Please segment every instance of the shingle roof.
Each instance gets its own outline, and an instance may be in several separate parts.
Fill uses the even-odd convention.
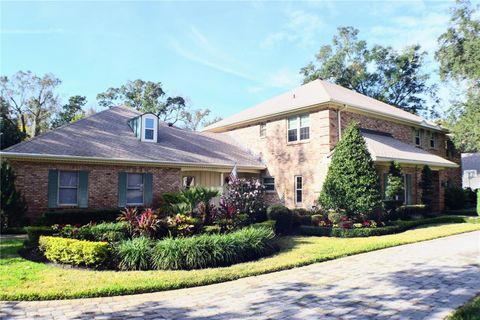
[[[143,161],[156,162],[223,165],[231,166],[236,162],[239,166],[260,168],[265,166],[258,159],[243,148],[226,134],[199,133],[169,126],[161,121],[158,130],[158,143],[143,142],[136,138],[126,121],[142,113],[127,107],[114,107],[76,122],[48,132],[40,136],[13,146],[4,150],[3,154],[27,154],[81,157]]]
[[[480,172],[480,152],[478,153],[462,153],[461,157],[462,165],[462,170],[476,170]]]
[[[362,132],[369,151],[374,161],[391,161],[396,160],[401,163],[410,164],[417,164],[444,167],[458,167],[458,165],[439,156],[433,154],[409,144],[400,141],[387,134],[378,134],[367,132]]]
[[[204,128],[204,131],[219,131],[223,128],[242,123],[264,118],[275,115],[294,111],[324,103],[330,102],[344,104],[368,112],[419,124],[417,125],[440,129],[439,127],[432,123],[426,121],[420,117],[393,106],[335,84],[322,80],[315,80],[259,104]]]

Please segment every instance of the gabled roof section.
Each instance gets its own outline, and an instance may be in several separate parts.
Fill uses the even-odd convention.
[[[267,119],[274,116],[285,114],[328,103],[336,103],[366,112],[379,115],[385,117],[399,120],[438,130],[442,129],[432,123],[428,122],[420,117],[393,106],[335,84],[322,80],[315,80],[259,104],[204,128],[204,131],[210,131],[214,132],[223,131],[233,126],[247,124],[251,122]]]
[[[265,165],[258,159],[225,134],[200,133],[169,126],[165,122],[159,121],[157,143],[141,142],[135,135],[128,123],[130,119],[142,114],[129,107],[114,107],[49,132],[6,149],[0,154],[7,157],[23,157],[70,158],[79,160],[84,159],[114,160],[120,162],[139,163],[189,165],[231,167],[236,163],[241,168],[263,169]]]

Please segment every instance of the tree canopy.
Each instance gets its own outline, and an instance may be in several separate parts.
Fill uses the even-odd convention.
[[[398,52],[391,47],[376,45],[369,47],[366,41],[358,39],[359,30],[352,27],[338,27],[338,34],[333,37],[332,44],[323,45],[316,56],[315,62],[311,62],[300,71],[304,78],[302,82],[306,83],[316,79],[328,80],[347,88],[416,114],[430,112],[434,112],[433,106],[427,107],[427,98],[435,103],[434,94],[437,87],[428,85],[429,75],[423,71],[426,53],[422,51],[419,45],[409,46]]]
[[[69,102],[62,106],[61,111],[57,114],[56,118],[52,121],[51,126],[52,128],[56,128],[61,126],[78,120],[85,117],[85,112],[83,109],[87,102],[87,100],[85,96],[76,95],[69,98]]]
[[[36,136],[42,132],[47,130],[50,118],[57,107],[59,99],[55,92],[56,88],[61,84],[61,80],[50,74],[46,74],[40,77],[34,74],[30,71],[19,71],[11,77],[4,76],[0,77],[1,96],[6,103],[9,111],[14,114],[19,121],[22,132],[25,137],[27,136],[27,126],[30,130],[29,135]]]
[[[453,134],[453,140],[457,148],[465,152],[476,152],[480,151],[480,41],[480,20],[475,18],[476,14],[476,10],[472,6],[469,1],[458,1],[453,9],[448,29],[438,38],[439,48],[435,55],[440,64],[440,77],[445,81],[449,81],[462,82],[466,87],[466,91],[464,95],[456,96],[454,101],[452,101],[452,105],[447,123]]]
[[[171,123],[175,123],[180,120],[182,115],[186,108],[186,101],[182,96],[167,97],[162,87],[162,82],[146,81],[139,79],[133,81],[129,81],[125,84],[117,88],[111,87],[104,92],[97,95],[97,100],[100,106],[105,107],[111,107],[117,105],[125,105],[142,112],[150,112],[155,114],[165,121]]]

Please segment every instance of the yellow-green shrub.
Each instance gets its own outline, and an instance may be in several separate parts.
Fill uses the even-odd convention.
[[[68,264],[90,266],[96,267],[104,264],[110,255],[108,242],[95,242],[65,238],[48,236],[40,236],[39,242],[40,248],[44,253],[46,258],[52,262]]]

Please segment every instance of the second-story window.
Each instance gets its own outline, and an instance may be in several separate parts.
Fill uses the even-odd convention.
[[[420,130],[415,128],[413,131],[414,131],[414,139],[415,145],[419,146],[421,145],[421,141]]]
[[[436,133],[432,132],[430,132],[430,147],[432,148],[436,148]]]
[[[309,140],[309,117],[308,113],[303,115],[295,116],[288,118],[288,132],[287,137],[289,142],[301,140]]]
[[[260,137],[265,137],[266,135],[266,123],[261,123],[260,125],[259,134],[260,132]]]

